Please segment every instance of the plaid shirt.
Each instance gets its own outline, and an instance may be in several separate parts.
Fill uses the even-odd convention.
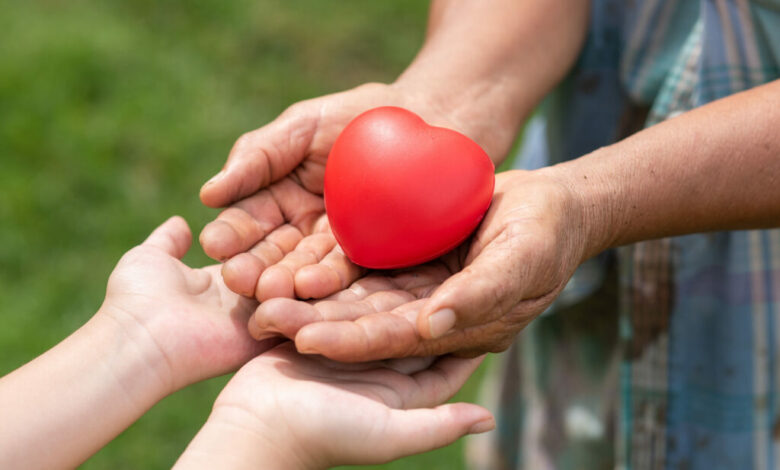
[[[552,308],[529,326],[509,352],[493,360],[483,395],[497,415],[498,432],[470,439],[467,454],[473,468],[580,469],[780,469],[780,229],[690,235],[645,242],[606,253],[583,264]],[[640,129],[707,103],[780,77],[780,0],[593,0],[590,33],[576,69],[548,99],[526,129],[521,167],[535,168],[578,157]]]

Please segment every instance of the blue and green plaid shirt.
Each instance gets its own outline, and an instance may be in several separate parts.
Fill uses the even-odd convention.
[[[494,362],[485,390],[498,418],[498,432],[470,441],[469,458],[475,468],[668,469],[780,469],[780,229],[690,235],[646,242],[601,255],[581,267],[550,311],[532,324],[508,353]],[[780,78],[780,0],[593,0],[590,34],[576,68],[527,127],[521,163],[524,168],[536,168],[581,156],[636,131],[717,99]]]

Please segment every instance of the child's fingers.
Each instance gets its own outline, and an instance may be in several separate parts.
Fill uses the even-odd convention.
[[[142,244],[144,246],[148,246],[157,248],[174,257],[179,259],[185,255],[191,245],[192,237],[190,230],[186,221],[181,216],[173,216],[154,230]]]
[[[450,399],[466,382],[483,360],[484,356],[472,359],[465,359],[448,356],[444,356],[428,368],[414,374],[413,376],[418,386],[418,390],[403,398],[407,408],[430,407]]]
[[[401,457],[429,451],[448,445],[465,435],[485,432],[495,428],[495,421],[491,413],[485,408],[470,403],[457,403],[442,405],[432,409],[392,410],[389,415],[389,421],[381,438],[382,445],[377,445],[378,457],[385,461],[393,460]]]

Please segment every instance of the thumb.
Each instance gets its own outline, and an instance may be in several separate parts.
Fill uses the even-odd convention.
[[[491,413],[486,409],[480,406],[468,403],[456,403],[442,405],[432,409],[425,408],[406,410],[392,410],[385,431],[387,435],[382,437],[385,443],[392,443],[380,453],[383,462],[414,454],[430,451],[450,444],[465,435],[486,432],[495,428],[495,421]],[[383,445],[376,448],[382,449]]]
[[[502,244],[491,243],[465,268],[448,279],[434,291],[431,297],[422,308],[417,319],[417,330],[424,339],[435,339],[443,336],[452,330],[456,325],[467,326],[484,323],[500,316],[516,304],[522,297],[520,292],[524,276],[519,262],[522,255]]]
[[[299,103],[290,107],[275,120],[259,129],[245,133],[235,143],[222,170],[204,184],[200,192],[200,198],[205,205],[212,207],[223,207],[250,195],[284,177],[299,165],[306,155],[313,139],[318,123],[318,114],[311,104]]]
[[[181,217],[177,216],[173,216],[154,230],[142,244],[142,246],[154,247],[163,251],[171,256],[179,259],[185,255],[191,245],[192,237],[191,232],[186,221]]]

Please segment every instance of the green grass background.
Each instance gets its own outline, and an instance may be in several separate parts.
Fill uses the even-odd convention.
[[[199,186],[221,166],[234,140],[243,132],[263,125],[293,102],[372,81],[391,81],[412,58],[423,38],[427,4],[419,0],[398,0],[391,2],[293,0],[167,0],[68,0],[0,0],[0,279],[0,376],[38,355],[84,323],[100,305],[107,276],[122,253],[142,240],[151,229],[172,214],[183,214],[196,232],[217,213],[202,206],[197,197]],[[169,468],[206,417],[225,377],[195,385],[166,399],[83,466],[88,469]],[[380,468],[461,469],[460,444]],[[209,262],[197,245],[185,259],[192,266]],[[458,398],[474,399],[478,376],[471,381]]]

